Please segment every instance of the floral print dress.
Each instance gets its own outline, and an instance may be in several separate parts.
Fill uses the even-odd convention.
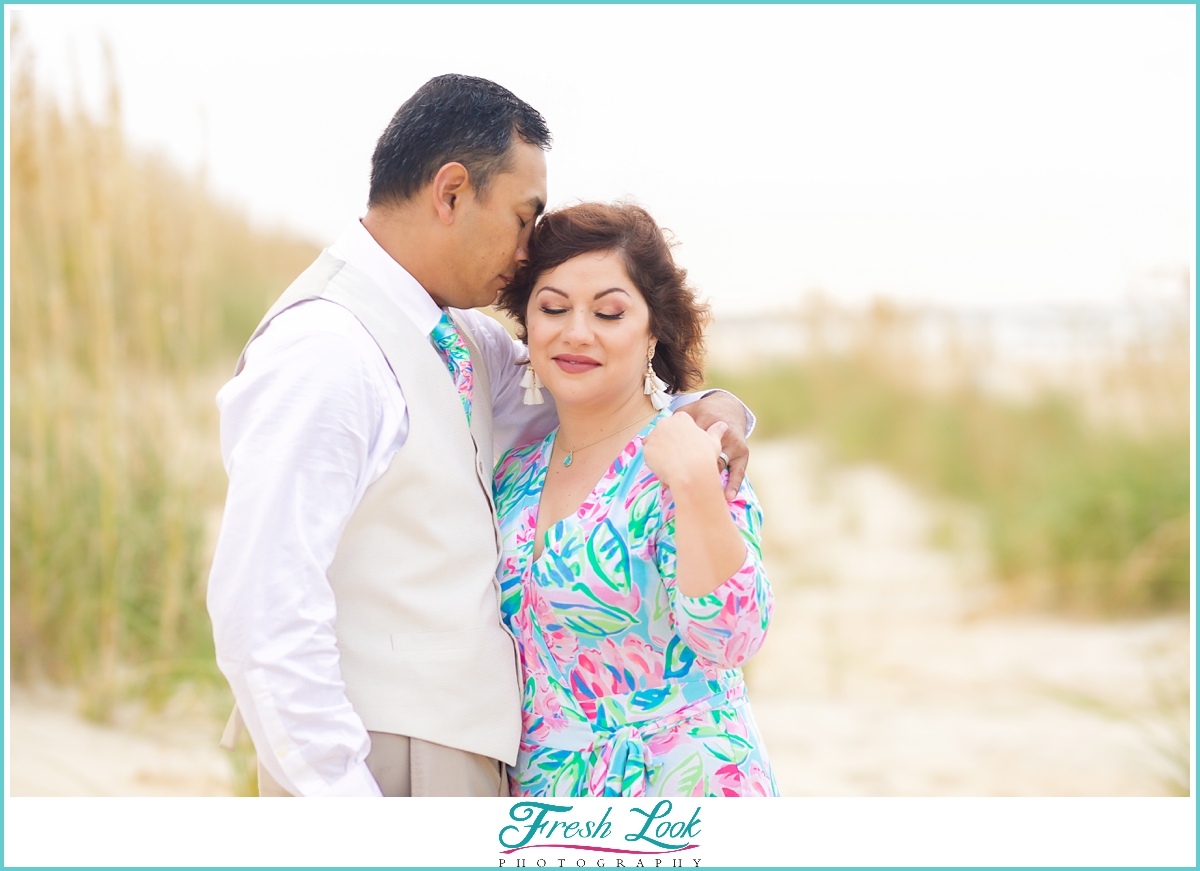
[[[644,463],[642,441],[664,415],[659,415],[631,440],[575,514],[548,528],[541,556],[532,560],[539,503],[555,435],[504,454],[496,467],[494,487],[503,551],[498,571],[504,620],[519,642],[524,681],[522,740],[516,767],[509,770],[512,795],[599,796],[710,796],[779,794],[748,702],[740,665],[756,653],[765,637],[774,600],[761,562],[761,509],[747,481],[729,507],[747,545],[747,559],[736,573],[706,597],[685,597],[675,586],[674,504],[669,491]]]

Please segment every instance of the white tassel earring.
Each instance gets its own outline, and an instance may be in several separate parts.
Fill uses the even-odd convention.
[[[644,378],[644,393],[650,396],[652,404],[656,411],[661,411],[670,404],[670,397],[667,391],[667,384],[659,378],[653,370],[652,363],[654,352],[653,347],[650,351],[647,363],[647,368]]]
[[[526,405],[537,405],[544,404],[544,399],[540,389],[542,385],[530,361],[526,366],[526,370],[520,382],[520,386],[526,389],[522,402]]]

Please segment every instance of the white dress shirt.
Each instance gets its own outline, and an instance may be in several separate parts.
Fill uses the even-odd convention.
[[[345,696],[333,623],[337,607],[326,575],[346,524],[368,487],[381,477],[408,436],[408,416],[402,390],[375,341],[353,314],[330,300],[310,300],[279,313],[247,350],[244,369],[218,392],[222,452],[230,484],[207,597],[219,665],[230,684],[262,763],[283,788],[296,795],[381,795],[364,761],[371,746],[368,732]],[[477,311],[464,311],[490,377],[496,452],[543,437],[558,423],[552,397],[536,407],[522,404],[523,345],[510,337],[498,322]],[[424,335],[430,335],[442,312],[419,283],[379,246],[359,221],[354,221],[328,251],[368,275]],[[676,408],[702,396],[693,393],[672,403]]]

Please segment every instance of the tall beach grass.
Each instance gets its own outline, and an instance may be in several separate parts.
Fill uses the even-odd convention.
[[[218,681],[204,600],[212,527],[225,493],[213,396],[263,310],[316,253],[310,243],[251,227],[239,211],[216,200],[200,175],[183,173],[159,157],[132,149],[122,136],[120,96],[112,87],[100,117],[60,105],[40,89],[15,31],[11,98],[11,665],[15,679],[48,679],[82,686],[90,715],[102,718],[123,691],[161,698],[182,680]]]
[[[843,461],[879,461],[932,494],[972,506],[981,517],[994,571],[1020,602],[1083,614],[1117,616],[1186,609],[1190,600],[1189,348],[1186,303],[1167,323],[1140,337],[1136,334],[1117,352],[1092,361],[1075,384],[1043,385],[1020,401],[986,390],[972,374],[980,371],[986,350],[966,340],[952,341],[938,354],[923,353],[916,319],[884,304],[857,315],[835,317],[817,307],[798,319],[806,353],[777,359],[754,369],[715,369],[709,382],[734,391],[756,411],[759,435],[809,434],[822,440]]]

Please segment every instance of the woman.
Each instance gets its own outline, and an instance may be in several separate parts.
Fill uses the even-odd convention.
[[[740,666],[762,646],[773,601],[761,563],[759,502],[746,482],[734,502],[725,503],[719,448],[723,423],[704,432],[686,415],[666,415],[666,393],[693,389],[702,378],[702,327],[707,308],[697,303],[659,228],[645,210],[631,205],[584,204],[545,215],[534,232],[528,262],[497,303],[515,318],[530,354],[526,401],[539,401],[542,385],[554,396],[561,425],[543,440],[505,453],[497,465],[494,486],[504,552],[498,572],[504,619],[519,641],[524,675],[524,729],[517,766],[509,772],[512,795],[776,795],[776,786],[747,701]]]

